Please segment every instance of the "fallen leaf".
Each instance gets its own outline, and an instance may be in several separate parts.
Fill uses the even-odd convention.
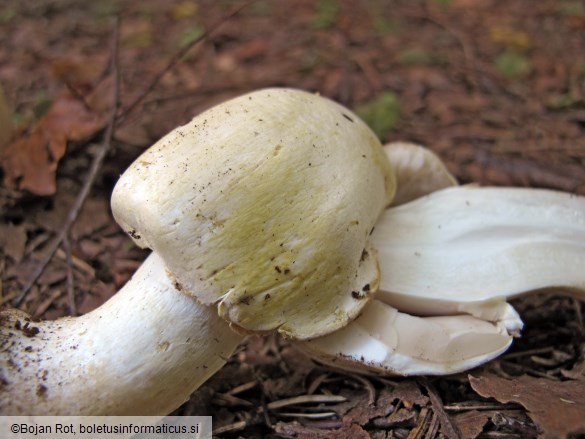
[[[533,44],[529,35],[522,31],[505,27],[494,27],[490,29],[490,38],[492,42],[503,45],[503,46],[514,49],[524,51],[530,49]]]
[[[391,92],[386,92],[357,108],[356,112],[370,127],[380,139],[384,138],[388,131],[394,128],[400,119],[400,104],[397,96]]]
[[[574,380],[578,380],[585,381],[585,361],[582,361],[574,366],[571,370],[562,370],[561,373],[565,378],[569,378]]]
[[[368,404],[368,394],[362,390],[358,391],[352,392],[348,398],[348,402],[355,406],[342,415],[348,417],[360,425],[365,425],[373,419],[383,417],[390,415],[394,408],[394,406],[388,402],[393,400],[395,398],[386,393],[382,399],[382,401],[372,405]],[[336,406],[335,410],[340,416],[341,414]]]
[[[503,403],[515,402],[520,404],[527,409],[531,418],[543,430],[543,437],[550,438],[566,437],[570,434],[585,434],[585,380],[558,382],[524,375],[511,380],[494,375],[486,374],[479,377],[469,376],[469,381],[473,389],[480,395],[487,398],[491,397]]]
[[[494,414],[492,412],[472,410],[473,411],[455,414],[452,418],[460,432],[462,437],[470,439],[474,439],[482,433],[485,425],[490,420],[490,416]]]
[[[320,29],[322,30],[331,28],[335,23],[337,16],[339,12],[339,6],[335,0],[319,0],[315,6],[315,12],[311,24],[314,29]]]
[[[508,50],[497,57],[495,61],[495,66],[502,75],[507,78],[516,78],[526,76],[532,69],[530,60],[524,56],[512,51]]]
[[[154,33],[154,26],[150,20],[142,18],[135,19],[126,19],[121,27],[120,36],[121,46],[125,48],[134,49],[146,49],[151,47],[153,43]]]
[[[183,31],[180,37],[179,42],[179,47],[185,47],[192,44],[204,34],[205,28],[198,24],[194,24]]]
[[[114,284],[110,283],[105,283],[98,280],[91,286],[91,290],[87,293],[82,295],[80,302],[77,306],[78,311],[80,314],[84,314],[95,309],[105,302],[116,293],[116,288]]]
[[[0,151],[6,146],[12,137],[13,131],[12,112],[5,98],[3,90],[0,85]]]
[[[422,407],[428,404],[429,398],[421,393],[420,388],[417,383],[411,380],[404,380],[397,385],[392,391],[394,397],[402,401],[403,405],[407,407],[411,407],[414,404]]]
[[[400,62],[405,64],[409,64],[430,65],[436,62],[436,58],[429,52],[423,49],[415,48],[408,48],[401,51],[398,56]]]
[[[198,6],[196,2],[192,1],[184,1],[175,5],[170,9],[169,14],[172,19],[177,21],[186,18],[190,18],[196,16],[198,10]]]
[[[0,157],[0,164],[4,171],[4,183],[7,187],[27,190],[34,194],[44,196],[55,194],[56,189],[55,174],[58,163],[65,153],[67,141],[81,141],[90,137],[105,126],[107,118],[104,101],[110,94],[107,90],[111,85],[111,81],[103,81],[87,98],[85,103],[69,93],[65,93],[55,99],[46,114],[37,122],[28,135],[18,138],[5,149]]]
[[[103,73],[107,65],[107,57],[103,56],[95,56],[90,59],[79,56],[70,56],[66,57],[57,57],[51,61],[51,72],[54,79],[62,83],[67,84],[75,89],[78,93],[85,93],[90,92],[94,85],[99,79]]]
[[[15,226],[17,225],[7,224],[0,224],[0,247],[4,253],[14,260],[17,263],[21,261],[24,255],[27,236],[25,227],[22,225]]]
[[[269,45],[265,38],[256,38],[250,41],[244,42],[237,45],[232,52],[236,60],[240,62],[246,62],[254,59],[258,59],[264,57],[267,53],[269,49]]]

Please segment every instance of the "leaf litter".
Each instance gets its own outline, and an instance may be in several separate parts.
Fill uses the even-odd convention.
[[[528,410],[528,414],[539,427],[544,437],[551,438],[566,437],[570,435],[585,434],[585,427],[583,423],[583,409],[585,405],[585,380],[568,381],[552,383],[547,379],[533,377],[526,375],[509,379],[489,374],[477,376],[470,375],[469,379],[472,387],[477,393],[486,398],[494,398],[502,403],[515,402],[520,404]]]
[[[286,4],[264,1],[232,18],[212,38],[175,64],[156,88],[145,90],[144,79],[154,77],[183,38],[199,27],[207,29],[227,12],[220,2],[147,1],[100,11],[58,0],[49,8],[14,2],[0,32],[7,42],[0,50],[0,76],[10,108],[18,115],[31,114],[35,96],[52,96],[48,111],[25,132],[16,130],[13,142],[2,154],[4,187],[0,189],[1,232],[0,303],[8,305],[30,273],[30,261],[38,259],[61,223],[63,201],[80,187],[79,163],[88,163],[91,141],[104,128],[109,106],[108,81],[97,81],[104,68],[96,59],[107,60],[110,30],[102,16],[120,11],[128,38],[121,54],[122,100],[126,104],[147,90],[148,96],[119,128],[115,152],[109,159],[71,235],[71,259],[61,250],[52,260],[44,278],[34,287],[21,307],[41,318],[53,318],[70,313],[65,285],[70,264],[77,286],[78,312],[87,312],[106,300],[130,277],[146,253],[133,247],[108,215],[107,198],[118,174],[150,142],[203,109],[230,96],[263,86],[284,85],[319,91],[354,108],[367,108],[383,140],[412,140],[435,149],[461,181],[555,188],[585,194],[585,116],[583,112],[585,59],[572,55],[585,52],[584,41],[577,37],[585,26],[581,9],[566,4],[459,0],[419,4],[403,1],[372,5],[346,1],[316,3],[307,0]],[[584,302],[550,293],[515,302],[527,325],[523,335],[507,355],[472,373],[426,380],[357,376],[321,366],[298,353],[286,342],[273,337],[248,339],[220,372],[195,393],[176,414],[213,415],[218,437],[295,437],[299,438],[374,437],[570,437],[584,428],[577,410],[583,407]],[[413,46],[432,58],[403,56]],[[31,39],[41,28],[44,37]],[[160,36],[152,29],[169,29]],[[563,415],[561,425],[553,415]]]
[[[68,142],[79,141],[85,141],[105,127],[109,109],[102,99],[108,96],[112,85],[111,80],[106,79],[86,96],[82,98],[74,93],[66,92],[56,97],[52,102],[47,112],[31,128],[29,133],[25,133],[4,148],[0,157],[0,165],[4,170],[4,184],[7,188],[26,190],[36,195],[46,196],[55,194],[56,188],[56,173],[59,162],[65,154]]]

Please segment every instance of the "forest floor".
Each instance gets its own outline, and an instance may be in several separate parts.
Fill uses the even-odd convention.
[[[36,318],[48,319],[86,313],[111,297],[130,277],[147,254],[133,245],[112,219],[108,200],[117,178],[138,155],[161,136],[212,105],[245,92],[269,86],[289,86],[317,92],[359,111],[383,141],[406,140],[425,145],[437,153],[461,183],[549,188],[585,195],[585,4],[577,0],[462,0],[258,1],[184,0],[126,2],[113,0],[86,2],[71,0],[4,0],[0,5],[0,80],[15,126],[0,126],[0,142],[3,185],[0,189],[0,306],[12,306],[48,251],[50,242],[62,231],[90,168],[92,158],[111,144],[81,213],[41,276],[18,305]],[[218,374],[201,387],[176,414],[213,415],[215,435],[224,438],[455,438],[574,437],[585,432],[585,302],[551,291],[513,301],[526,325],[522,336],[504,356],[472,371],[446,377],[409,378],[360,376],[325,367],[298,353],[290,343],[276,337],[249,337]],[[314,393],[343,396],[344,402],[289,405],[269,410],[268,403]],[[112,142],[105,140],[106,126],[117,110]],[[113,111],[111,97],[116,83],[120,88],[118,109]],[[194,42],[221,20],[221,25],[199,43]],[[237,7],[246,5],[235,15],[229,16]]]

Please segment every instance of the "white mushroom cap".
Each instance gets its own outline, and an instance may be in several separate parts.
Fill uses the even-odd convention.
[[[395,195],[392,201],[392,206],[400,205],[441,189],[457,185],[455,177],[451,174],[438,156],[430,150],[420,145],[406,142],[393,142],[384,145],[384,150],[390,162],[397,181],[397,187]]]
[[[379,276],[375,254],[369,247],[368,237],[380,213],[392,198],[395,184],[391,168],[376,136],[360,119],[344,107],[317,95],[290,89],[267,89],[248,94],[218,105],[168,134],[138,158],[119,180],[112,197],[112,206],[115,218],[140,246],[148,246],[158,253],[179,283],[205,303],[218,303],[220,315],[244,331],[278,331],[293,338],[305,339],[328,333],[342,327],[359,313],[371,292],[377,288]]]

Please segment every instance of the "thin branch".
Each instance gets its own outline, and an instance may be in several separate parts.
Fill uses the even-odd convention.
[[[424,378],[418,381],[421,382],[426,389],[432,406],[433,412],[438,416],[442,432],[447,438],[454,439],[458,439],[462,437],[457,427],[452,421],[448,414],[445,412],[443,403],[433,384],[428,379]]]
[[[74,275],[73,270],[72,252],[71,249],[69,234],[67,234],[63,241],[63,245],[66,256],[67,272],[67,279],[66,284],[69,304],[70,314],[72,316],[77,316],[77,309],[75,301]]]
[[[206,39],[225,23],[238,14],[238,13],[259,0],[251,0],[236,8],[230,13],[222,18],[217,22],[212,25],[197,38],[177,51],[164,68],[159,71],[138,97],[127,106],[118,117],[118,123],[121,123],[129,114],[133,112],[136,108],[152,91],[158,84],[163,77],[168,72],[194,47]]]
[[[119,21],[117,17],[114,24],[111,62],[110,69],[113,76],[113,86],[111,107],[110,114],[103,141],[101,147],[93,158],[87,177],[59,233],[52,242],[47,253],[17,297],[13,300],[13,306],[18,307],[22,302],[32,287],[37,281],[42,274],[57,250],[69,232],[74,222],[75,222],[84,203],[87,198],[97,176],[97,174],[111,147],[118,105],[119,95],[118,49],[119,45]]]

